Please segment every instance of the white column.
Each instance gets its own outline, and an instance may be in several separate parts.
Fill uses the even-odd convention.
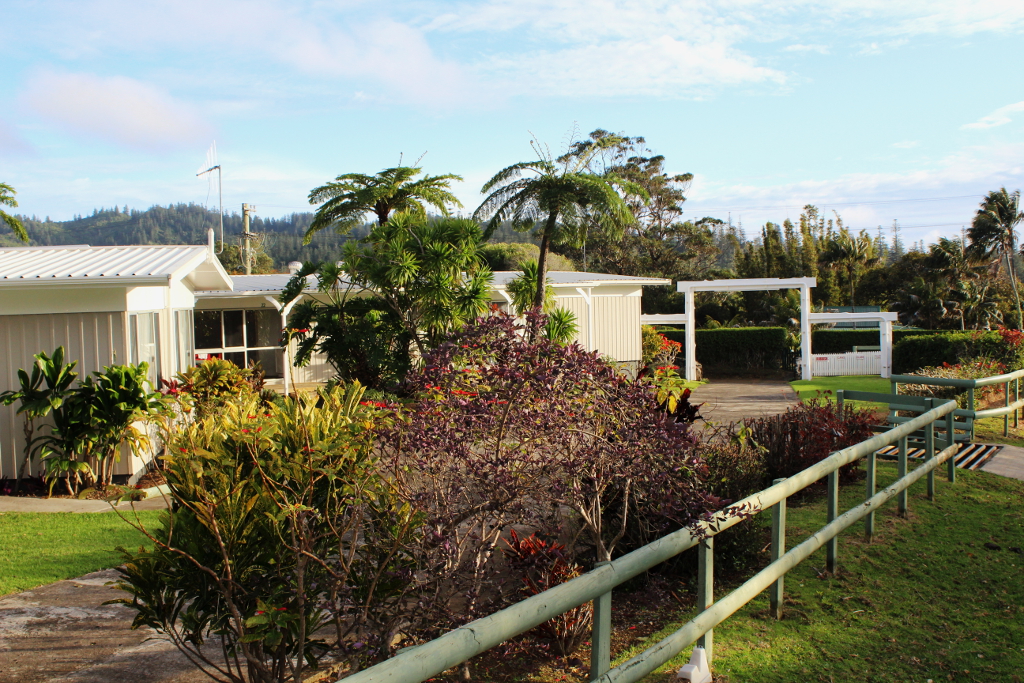
[[[685,374],[686,380],[697,380],[697,369],[695,335],[695,293],[693,289],[686,289],[684,292],[684,300],[686,321],[685,326],[685,355],[686,361]]]
[[[802,380],[808,380],[812,379],[811,363],[811,325],[809,316],[811,312],[810,287],[806,285],[800,286],[801,310],[801,340]]]
[[[881,369],[881,378],[888,378],[891,376],[892,354],[892,322],[888,320],[883,320],[880,324]]]

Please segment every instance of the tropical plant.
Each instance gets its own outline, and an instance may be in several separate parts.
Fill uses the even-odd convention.
[[[379,298],[401,323],[407,336],[421,356],[444,336],[488,310],[491,275],[480,254],[483,239],[480,227],[475,221],[455,218],[429,220],[402,211],[394,215],[385,223],[374,226],[366,238],[347,244],[341,266],[352,288]]]
[[[568,344],[577,336],[579,329],[576,315],[570,310],[561,308],[557,308],[548,315],[543,329],[543,333],[546,338],[558,344]]]
[[[844,269],[849,287],[849,306],[855,305],[855,298],[856,286],[860,270],[877,262],[877,257],[874,252],[873,242],[864,230],[856,238],[845,227],[841,227],[840,231],[829,241],[820,257],[820,261],[834,269]]]
[[[96,484],[101,488],[111,484],[114,464],[120,460],[121,445],[127,445],[133,455],[140,456],[143,450],[150,447],[151,442],[145,425],[164,412],[166,407],[161,394],[150,390],[148,376],[148,363],[109,366],[87,378],[75,391],[70,400],[86,404],[89,418],[89,439],[92,443],[91,453],[97,462],[98,475]]]
[[[11,406],[16,400],[20,404],[17,413],[23,415],[24,458],[18,473],[14,491],[15,496],[20,489],[20,484],[36,452],[35,433],[35,421],[48,415],[50,411],[61,406],[72,384],[78,375],[73,370],[77,363],[64,364],[64,346],[59,346],[50,357],[42,351],[34,356],[35,360],[30,376],[23,368],[18,370],[20,387],[16,390],[11,390],[0,393],[0,403]]]
[[[309,363],[315,352],[323,355],[332,366],[340,380],[345,382],[356,381],[375,390],[387,389],[400,383],[413,364],[410,352],[412,339],[399,315],[379,296],[352,296],[351,286],[343,279],[345,274],[335,263],[308,264],[293,277],[281,296],[282,303],[292,299],[292,292],[305,288],[307,275],[315,274],[319,296],[308,298],[295,306],[289,318],[286,343],[294,338],[297,342],[294,364],[301,367]]]
[[[29,237],[20,219],[5,212],[6,211],[0,210],[0,220],[8,226],[15,234],[20,239],[24,242],[29,242]],[[17,193],[11,185],[4,183],[0,183],[0,205],[4,205],[12,207],[17,207],[18,203],[14,196]]]
[[[230,361],[215,358],[204,361],[181,372],[171,381],[163,381],[163,393],[177,401],[181,413],[195,420],[200,420],[220,411],[226,403],[262,393],[252,369],[248,368],[240,368]]]
[[[223,411],[185,427],[171,441],[165,471],[174,505],[155,530],[132,521],[152,542],[150,549],[124,550],[118,585],[131,596],[114,601],[136,611],[134,627],[148,626],[166,637],[212,679],[233,683],[301,683],[329,650],[351,670],[389,655],[417,608],[407,593],[416,576],[408,548],[419,539],[419,515],[399,500],[375,466],[372,430],[383,411],[361,402],[362,387],[351,385],[305,395],[265,408],[254,396],[225,404]],[[321,638],[324,628],[330,628],[333,645]]]
[[[941,328],[948,320],[961,320],[961,302],[950,296],[954,294],[945,284],[919,277],[899,291],[896,300],[891,304],[891,308],[896,311],[902,324],[907,325],[918,325],[931,329]]]
[[[444,216],[449,215],[448,205],[463,206],[450,190],[451,180],[462,180],[461,176],[450,174],[438,176],[426,176],[418,180],[412,180],[422,172],[421,168],[401,166],[387,169],[371,176],[357,173],[339,175],[334,181],[313,189],[309,195],[309,204],[320,205],[304,237],[303,244],[308,244],[316,232],[332,226],[343,235],[362,222],[368,213],[374,213],[378,225],[386,224],[393,212],[404,212],[426,219],[426,204],[436,209]]]
[[[621,233],[622,227],[635,221],[629,206],[617,190],[626,183],[612,176],[599,175],[587,170],[592,157],[620,141],[617,136],[609,136],[596,141],[591,145],[555,159],[535,141],[530,144],[539,158],[533,161],[516,163],[498,172],[480,190],[488,195],[473,215],[476,220],[488,219],[486,237],[503,221],[509,221],[518,232],[537,229],[540,240],[537,286],[532,307],[541,308],[544,302],[547,277],[547,256],[552,244],[580,243],[588,226],[595,222],[609,233]]]
[[[515,271],[522,270],[523,265],[528,262],[536,262],[539,255],[539,247],[535,244],[527,242],[515,242],[511,243],[501,242],[489,242],[482,246],[481,254],[488,266],[494,271]],[[553,252],[549,252],[548,257],[549,270],[562,271],[576,271],[576,265],[571,259]]]
[[[506,284],[506,291],[511,298],[512,306],[517,313],[526,312],[532,308],[538,285],[538,265],[536,261],[527,261],[521,264],[521,273]],[[548,314],[556,308],[555,292],[548,278],[544,291],[544,298],[541,308],[542,312]]]
[[[1001,190],[989,192],[981,203],[967,234],[970,241],[969,249],[980,257],[992,260],[993,272],[998,273],[1004,261],[1012,287],[1017,311],[1017,326],[1022,325],[1021,304],[1017,282],[1015,263],[1018,241],[1016,229],[1024,218],[1024,213],[1020,208],[1020,190],[1009,193],[1004,186]]]

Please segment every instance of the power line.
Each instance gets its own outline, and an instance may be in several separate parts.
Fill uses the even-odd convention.
[[[697,207],[701,212],[716,211],[745,211],[787,209],[803,209],[807,204],[825,207],[882,205],[906,203],[946,201],[984,197],[978,193],[977,195],[969,195],[949,197],[907,199],[885,200],[853,202],[807,202],[801,205],[782,205],[746,207]]]

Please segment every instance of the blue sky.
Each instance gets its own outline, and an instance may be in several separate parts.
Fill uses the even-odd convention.
[[[372,172],[420,157],[427,173],[461,173],[457,193],[470,212],[480,201],[479,188],[491,174],[512,162],[532,159],[531,134],[560,152],[570,137],[599,127],[645,138],[673,172],[693,172],[686,216],[730,216],[750,232],[766,221],[797,217],[806,202],[838,211],[851,227],[872,229],[899,219],[906,242],[959,233],[988,189],[1024,187],[1024,78],[1021,74],[1024,3],[1016,1],[869,0],[650,1],[490,0],[463,3],[264,0],[36,0],[5,0],[0,40],[0,180],[15,185],[23,213],[62,219],[114,204],[139,208],[175,202],[216,203],[216,189],[194,176],[215,139],[224,169],[224,208],[236,212],[243,201],[255,204],[260,215],[277,216],[305,209],[308,190],[343,172]]]

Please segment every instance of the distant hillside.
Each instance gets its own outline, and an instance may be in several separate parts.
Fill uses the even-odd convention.
[[[52,221],[21,217],[33,245],[60,245],[83,244],[102,246],[144,244],[206,244],[207,230],[213,228],[219,237],[219,221],[217,213],[195,204],[178,204],[166,207],[156,206],[144,211],[116,208],[95,210],[91,216],[78,216],[68,221]],[[273,260],[275,269],[283,271],[288,261],[338,260],[344,241],[367,234],[365,228],[356,228],[349,237],[326,231],[319,233],[308,246],[302,246],[302,236],[312,220],[313,213],[295,213],[281,219],[254,217],[250,229],[254,232],[268,234],[264,249]],[[225,239],[228,244],[237,243],[237,236],[242,230],[242,217],[237,214],[224,216]],[[23,246],[21,242],[5,230],[0,235],[0,246]]]
[[[21,217],[30,238],[30,245],[62,245],[85,244],[97,246],[160,244],[206,244],[207,230],[213,227],[219,240],[219,222],[217,213],[195,204],[177,204],[165,207],[155,206],[143,211],[128,208],[96,209],[91,216],[79,216],[67,221],[40,220],[36,217]],[[309,245],[302,246],[302,237],[312,220],[313,212],[304,212],[277,219],[254,217],[250,230],[266,234],[265,250],[277,271],[283,271],[289,261],[335,261],[340,258],[343,244],[350,239],[357,239],[368,233],[368,226],[357,227],[346,237],[327,230],[319,232]],[[242,231],[242,217],[236,213],[224,217],[225,240],[229,245],[237,244],[237,237]],[[490,242],[534,242],[528,234],[515,232],[506,224],[496,230]],[[0,246],[25,246],[8,231],[1,231]]]

